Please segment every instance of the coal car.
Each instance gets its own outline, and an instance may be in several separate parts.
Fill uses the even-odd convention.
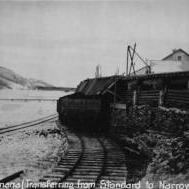
[[[114,99],[113,91],[114,93],[114,85],[117,78],[113,77],[106,77],[104,78],[100,78],[88,79],[81,82],[78,86],[74,94],[62,97],[57,101],[57,110],[59,114],[59,119],[65,124],[71,127],[90,131],[93,130],[99,130],[101,131],[106,130],[109,125],[110,119],[110,104]]]
[[[80,94],[76,93],[74,94],[62,97],[57,101],[57,110],[59,114],[59,118],[62,122],[63,123],[68,126],[74,128],[81,130],[92,131],[102,131],[106,129],[109,123],[108,122],[109,112],[107,103],[103,99],[102,97],[98,96],[87,96]]]

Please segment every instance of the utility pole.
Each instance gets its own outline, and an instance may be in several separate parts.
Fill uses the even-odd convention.
[[[126,69],[126,77],[128,74],[128,70],[129,58],[128,54],[130,46],[128,44],[127,49],[127,56]]]

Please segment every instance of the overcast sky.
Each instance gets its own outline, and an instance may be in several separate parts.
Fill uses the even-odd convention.
[[[8,1],[0,1],[0,65],[9,68],[26,77],[40,79],[59,86],[75,86],[82,80],[94,76],[96,64],[100,64],[102,68],[102,73],[104,76],[114,74],[118,66],[121,73],[125,72],[126,50],[126,45],[137,43],[137,50],[142,57],[152,59],[161,59],[170,53],[175,48],[182,48],[189,53],[189,0],[140,0],[110,1],[46,1],[31,0],[21,1],[12,0]]]

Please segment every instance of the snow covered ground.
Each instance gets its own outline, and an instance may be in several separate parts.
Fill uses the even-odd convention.
[[[63,91],[53,91],[37,90],[16,90],[6,89],[2,89],[4,90],[0,90],[0,99],[40,99],[38,98],[45,99],[57,99],[62,96],[64,96],[71,93],[67,93]]]
[[[10,125],[18,124],[23,122],[30,121],[52,114],[56,113],[56,101],[42,102],[36,102],[32,101],[28,102],[22,102],[4,101],[0,101],[0,128],[5,127],[12,126]]]
[[[56,101],[16,101],[4,100],[0,100],[0,128],[5,127],[16,124],[37,119],[48,115],[56,113]],[[32,98],[33,99],[57,99],[62,96],[69,94],[61,91],[41,91],[21,90],[0,90],[0,99],[24,99],[24,98],[28,99]]]
[[[48,172],[55,165],[58,160],[57,158],[59,153],[63,154],[65,150],[63,143],[64,139],[57,134],[51,133],[46,136],[44,135],[40,135],[40,131],[48,133],[49,129],[51,130],[56,129],[56,124],[52,122],[50,123],[43,123],[46,124],[38,128],[29,128],[24,131],[19,131],[18,133],[11,136],[4,136],[0,138],[0,179],[1,179],[14,173],[21,170],[24,170],[24,179],[31,179],[36,181]],[[40,99],[57,99],[60,97],[69,94],[59,91],[44,91],[14,90],[0,90],[0,127],[7,127],[16,124],[34,120],[48,115],[56,113],[56,101],[21,101],[1,100],[4,99]]]
[[[8,136],[1,138],[0,143],[0,151],[1,149],[0,158],[0,180],[19,171],[23,170],[25,172],[22,176],[23,179],[30,179],[34,181],[38,181],[38,179],[43,177],[49,171],[54,167],[59,159],[58,154],[64,155],[66,148],[64,141],[66,139],[57,133],[56,124],[52,122],[45,123],[39,128],[29,128],[23,131],[18,132],[14,135]]]

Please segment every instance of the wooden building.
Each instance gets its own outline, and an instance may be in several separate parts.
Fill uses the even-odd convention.
[[[187,72],[177,72],[165,73],[153,74],[143,75],[129,76],[124,79],[125,85],[126,87],[125,94],[122,94],[125,98],[126,103],[131,101],[133,105],[143,105],[147,104],[153,106],[157,106],[159,105],[164,106],[184,108],[189,108],[189,71],[185,71]]]
[[[148,60],[148,63],[150,66],[151,73],[157,74],[160,73],[165,73],[178,72],[189,71],[189,54],[183,50],[181,49],[174,49],[172,52],[161,60]],[[145,66],[140,69],[139,68],[136,72],[137,75],[146,74],[149,68]]]
[[[189,65],[189,54],[183,50],[181,49],[174,49],[171,54],[167,55],[166,57],[161,60],[165,61],[169,60],[172,61],[181,61],[183,63],[188,63]]]
[[[111,111],[116,108],[131,109],[127,107],[146,105],[154,107],[160,106],[182,108],[180,109],[189,110],[189,55],[181,49],[178,49],[173,52],[164,58],[159,62],[153,62],[152,73],[139,73],[135,75],[123,76],[115,76],[86,79],[79,84],[74,94],[63,97],[58,100],[57,109],[60,119],[67,124],[74,127],[86,130],[97,130],[106,129],[109,124]]]

